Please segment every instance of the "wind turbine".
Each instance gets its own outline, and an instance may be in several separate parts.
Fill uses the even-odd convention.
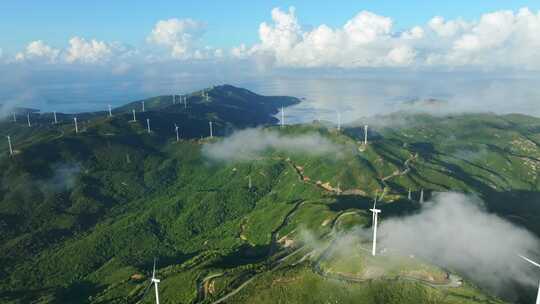
[[[368,141],[367,143],[368,131],[368,125],[364,125],[364,145],[367,145]]]
[[[54,120],[54,124],[57,124],[58,123],[56,111],[53,112]]]
[[[109,117],[112,117],[112,107],[109,103],[108,107]]]
[[[154,284],[155,290],[155,294],[156,304],[158,304],[160,303],[159,298],[158,285],[160,282],[160,280],[155,277],[156,269],[156,259],[154,259],[154,263],[152,275],[151,281],[151,285]]]
[[[175,124],[176,140],[178,143],[180,138],[179,133],[179,129],[178,125]]]
[[[422,188],[420,194],[420,198],[419,202],[422,204],[424,201],[424,191]]]
[[[30,117],[30,113],[27,113],[27,119],[28,127],[31,127]]]
[[[408,194],[408,200],[411,200],[412,198],[411,190],[409,187]]]
[[[282,105],[281,110],[281,120],[280,125],[281,123],[281,128],[285,127],[284,126],[285,120],[284,112],[284,108]]]
[[[213,138],[213,124],[211,120],[209,123],[210,134],[210,138]]]
[[[532,260],[522,255],[519,255],[521,258],[533,265],[539,268],[540,268],[540,264],[535,262]],[[535,304],[540,304],[540,284],[539,287]]]
[[[145,112],[145,103],[146,102],[142,101],[142,112]]]
[[[187,109],[187,96],[184,96],[184,108]]]
[[[135,109],[132,109],[132,112],[133,118],[132,122],[136,122],[136,113]]]
[[[150,123],[150,119],[147,118],[146,120],[147,126],[147,131],[149,135],[151,132]]]
[[[76,135],[78,132],[78,128],[77,117],[72,118],[74,119],[75,131]]]
[[[9,135],[7,136],[8,144],[11,157],[13,154],[13,150],[11,141],[11,137]]]
[[[372,212],[373,232],[372,251],[372,256],[376,256],[376,249],[377,235],[378,215],[381,211],[382,210],[376,209],[377,197],[377,195],[374,200],[374,204],[372,209],[369,210]]]

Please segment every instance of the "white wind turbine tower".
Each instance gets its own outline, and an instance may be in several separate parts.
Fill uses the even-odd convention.
[[[178,143],[180,138],[179,133],[179,129],[178,125],[175,124],[176,140]]]
[[[16,113],[15,112],[11,113],[13,114],[13,122],[17,122],[16,115]]]
[[[367,143],[368,131],[368,125],[364,125],[364,145],[367,145],[368,141]]]
[[[109,117],[112,117],[112,107],[109,103],[108,108]]]
[[[78,126],[77,117],[72,118],[74,119],[75,131],[76,135],[78,132]]]
[[[187,109],[187,96],[184,96],[184,108]]]
[[[281,110],[281,123],[280,121],[281,128],[283,128],[285,123],[284,107],[282,105]]]
[[[58,122],[57,118],[57,114],[55,110],[53,113],[54,119],[54,124],[57,124]]]
[[[539,268],[540,268],[540,264],[535,262],[528,258],[522,255],[519,255],[521,258],[535,266]],[[540,284],[539,287],[535,304],[540,304]]]
[[[151,284],[154,284],[155,290],[155,292],[156,304],[158,304],[160,303],[159,298],[158,285],[160,282],[160,280],[155,277],[156,267],[156,259],[154,259],[154,263],[152,275]]]
[[[145,112],[145,103],[146,102],[142,101],[142,112]]]
[[[136,113],[135,109],[132,109],[132,112],[133,118],[132,122],[136,122]]]
[[[8,144],[11,157],[13,154],[13,150],[11,141],[11,137],[9,135],[7,136]]]
[[[211,120],[209,123],[210,134],[210,138],[213,138],[213,124]]]
[[[30,117],[30,113],[27,113],[27,121],[28,127],[31,127]]]
[[[419,202],[422,203],[424,202],[424,191],[422,188],[420,194],[420,198]]]
[[[150,119],[147,118],[146,120],[147,124],[147,131],[149,135],[151,132],[150,123]]]
[[[376,256],[376,251],[377,235],[378,215],[381,211],[382,210],[376,209],[377,197],[375,197],[373,208],[369,210],[372,212],[373,232],[372,251],[372,256]]]
[[[412,197],[411,190],[409,187],[408,194],[408,200],[411,200]]]

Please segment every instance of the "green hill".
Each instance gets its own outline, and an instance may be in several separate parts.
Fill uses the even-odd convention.
[[[77,114],[81,132],[75,133],[71,115],[59,114],[60,124],[51,124],[51,114],[35,114],[33,127],[7,121],[0,123],[0,134],[12,136],[16,155],[3,154],[0,160],[0,302],[5,303],[151,303],[154,295],[146,290],[154,256],[158,258],[158,273],[162,303],[292,303],[503,303],[483,292],[468,280],[454,287],[445,270],[422,260],[405,263],[401,256],[376,258],[360,254],[352,259],[360,263],[351,276],[345,258],[330,258],[322,252],[311,249],[300,232],[307,228],[324,248],[331,248],[336,233],[371,224],[369,209],[374,196],[385,193],[381,208],[386,216],[397,216],[418,210],[419,204],[406,198],[410,188],[415,199],[424,188],[428,197],[431,192],[452,190],[481,195],[489,204],[490,210],[540,235],[540,206],[525,203],[539,200],[538,167],[540,160],[540,119],[526,116],[481,114],[438,117],[423,115],[398,116],[403,125],[373,125],[368,146],[358,143],[363,137],[360,128],[349,127],[341,132],[316,123],[278,128],[274,116],[280,107],[299,103],[297,99],[289,97],[265,97],[231,86],[220,86],[206,90],[208,100],[198,92],[187,95],[187,103],[173,103],[172,96],[162,96],[145,100],[145,112],[141,113],[142,100],[114,109],[112,119],[105,112]],[[215,135],[224,136],[236,129],[265,125],[265,129],[284,135],[317,134],[343,151],[341,155],[315,155],[276,148],[267,150],[258,158],[247,161],[218,162],[209,160],[201,151],[202,145],[223,140],[208,137],[208,120],[215,123]],[[365,277],[365,270],[380,264],[397,266],[383,269],[377,277]],[[182,140],[176,143],[174,123],[180,127]],[[131,122],[131,109],[137,109],[137,122]],[[151,121],[152,133],[146,134],[146,118]],[[0,150],[7,151],[7,142],[0,142]]]

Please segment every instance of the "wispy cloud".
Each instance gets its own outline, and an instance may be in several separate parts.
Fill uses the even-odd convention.
[[[52,177],[42,183],[42,186],[50,188],[55,191],[65,191],[70,190],[76,185],[76,180],[82,169],[80,163],[58,163],[52,166],[53,173]]]
[[[339,155],[339,146],[318,134],[314,133],[297,135],[283,135],[277,132],[261,129],[245,129],[237,132],[217,142],[204,145],[202,149],[203,154],[209,159],[221,161],[243,161],[252,160],[262,156],[265,152],[272,151],[282,151],[294,153],[305,153],[309,155]]]

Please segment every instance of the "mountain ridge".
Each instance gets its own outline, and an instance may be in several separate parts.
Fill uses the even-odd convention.
[[[40,302],[132,303],[151,301],[151,296],[144,296],[145,281],[136,278],[147,277],[153,257],[159,257],[158,273],[162,279],[162,300],[168,302],[210,303],[225,297],[236,303],[271,303],[277,298],[294,303],[319,302],[332,297],[351,303],[361,300],[367,303],[481,303],[501,303],[497,299],[487,296],[468,280],[459,288],[433,288],[419,281],[395,281],[391,272],[371,282],[330,284],[322,274],[335,275],[332,269],[340,269],[339,260],[320,256],[306,245],[300,233],[300,226],[306,227],[324,244],[331,244],[335,232],[371,225],[367,211],[374,197],[384,193],[380,206],[387,218],[413,213],[421,207],[416,200],[422,188],[428,200],[433,192],[452,191],[478,194],[487,201],[490,210],[540,235],[540,228],[534,220],[540,213],[540,208],[530,204],[528,208],[518,202],[538,199],[538,182],[529,164],[540,159],[540,119],[521,115],[500,116],[489,114],[453,115],[442,118],[421,114],[422,124],[377,126],[370,133],[368,146],[363,146],[361,129],[348,125],[342,131],[316,123],[276,127],[273,115],[290,98],[276,97],[256,117],[238,117],[238,111],[246,116],[250,93],[242,92],[234,98],[223,98],[224,107],[217,107],[219,92],[209,90],[211,108],[195,93],[192,101],[193,117],[175,115],[175,109],[181,113],[183,104],[172,105],[172,97],[155,97],[171,104],[153,106],[150,98],[147,112],[141,113],[137,123],[129,122],[132,108],[141,104],[137,101],[117,109],[109,119],[104,111],[91,116],[76,135],[70,121],[55,127],[29,128],[4,121],[3,133],[12,131],[25,140],[15,143],[16,155],[0,157],[0,264],[0,299],[7,303]],[[263,129],[291,138],[302,135],[318,134],[343,151],[343,156],[318,155],[278,148],[263,151],[259,158],[247,161],[211,162],[201,152],[201,147],[221,141],[226,129],[247,128],[263,124]],[[181,116],[185,124],[193,124],[177,144],[172,126]],[[208,118],[215,118],[219,138],[208,139]],[[424,267],[438,277],[443,271],[420,261],[415,267]],[[312,297],[302,292],[308,286],[317,286]],[[145,118],[150,118],[153,133],[146,134]],[[412,189],[413,200],[407,198],[407,189]],[[41,124],[51,126],[48,116]],[[359,255],[356,260],[363,261],[369,258]],[[500,167],[496,175],[490,166]],[[511,196],[513,204],[506,203]]]

